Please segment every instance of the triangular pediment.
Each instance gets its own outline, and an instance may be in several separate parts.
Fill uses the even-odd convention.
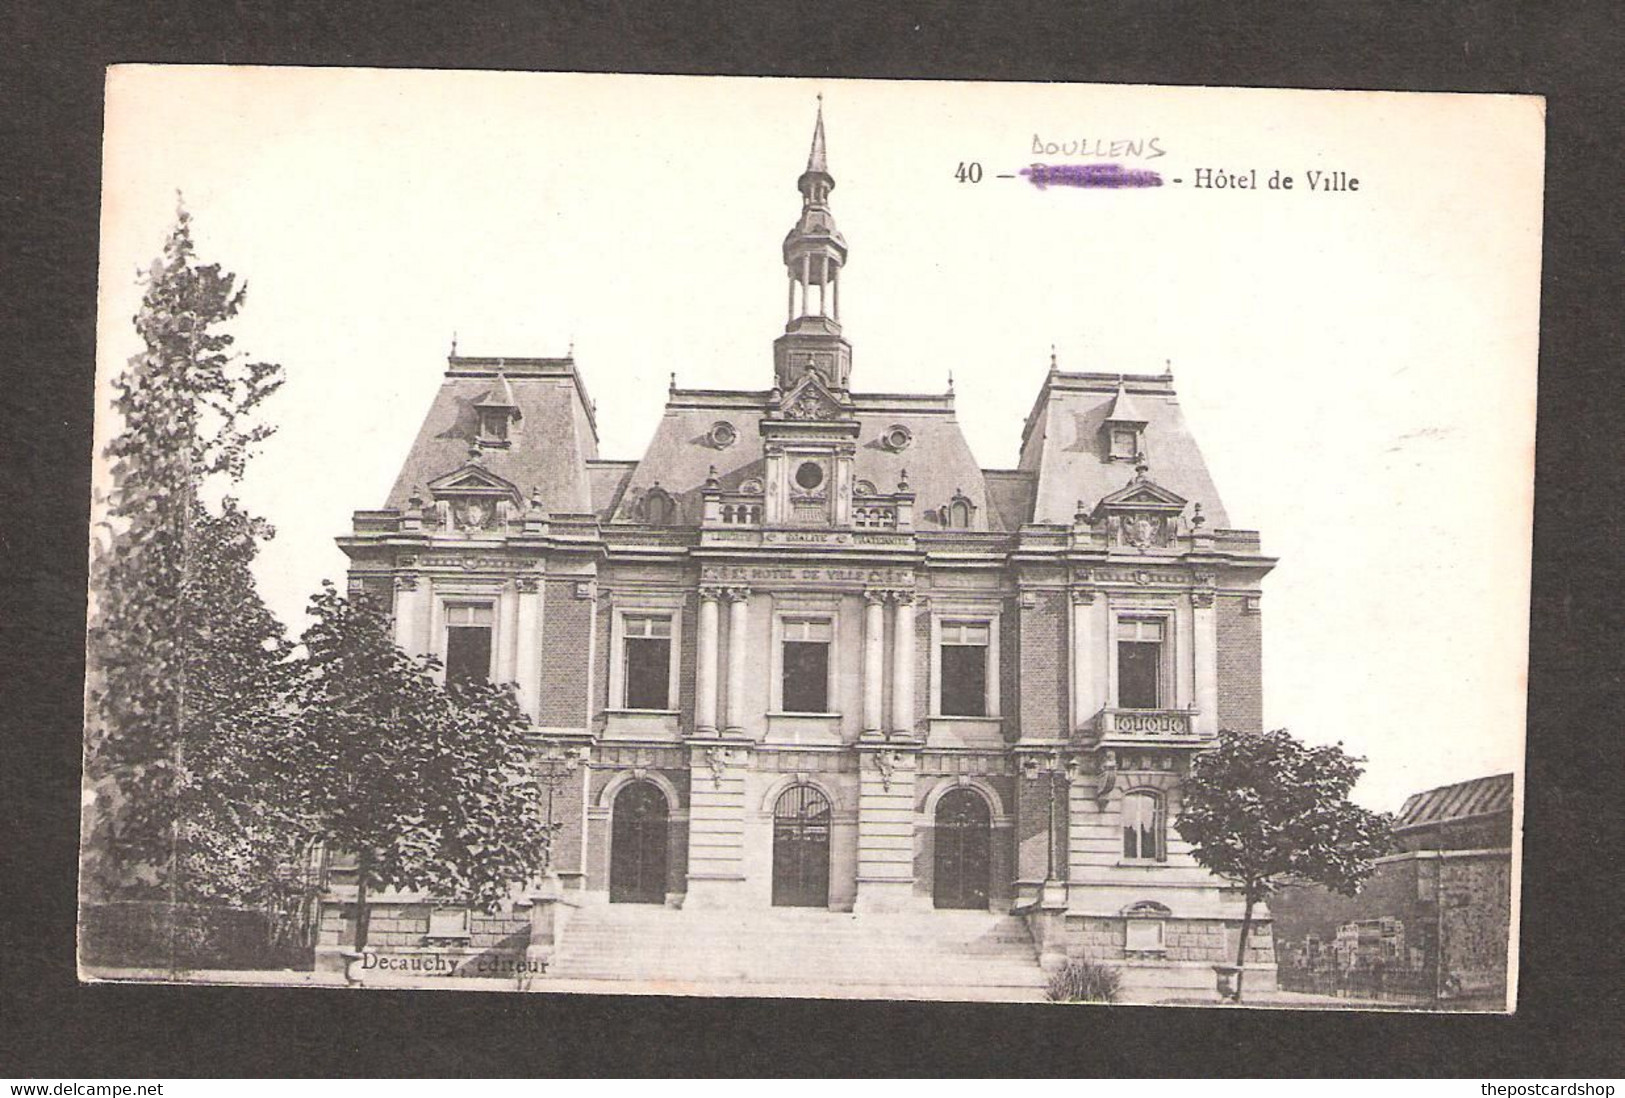
[[[451,473],[430,482],[428,488],[436,499],[460,496],[500,496],[510,498],[516,502],[520,501],[520,493],[515,485],[479,464],[471,463]]]
[[[784,396],[780,406],[780,414],[787,420],[834,420],[844,418],[850,414],[846,404],[826,386],[815,372],[809,372],[794,389]]]
[[[1137,477],[1125,487],[1102,498],[1096,508],[1097,513],[1110,509],[1126,508],[1182,511],[1188,500],[1143,477]]]

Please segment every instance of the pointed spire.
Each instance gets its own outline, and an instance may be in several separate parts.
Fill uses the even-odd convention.
[[[806,172],[828,174],[826,154],[824,125],[822,115],[822,94],[818,93],[817,98],[818,105],[814,132]]]
[[[820,93],[814,130],[806,168],[798,180],[798,188],[803,193],[804,206],[822,208],[826,206],[835,182],[829,171],[827,160],[824,123],[822,113],[822,97]]]

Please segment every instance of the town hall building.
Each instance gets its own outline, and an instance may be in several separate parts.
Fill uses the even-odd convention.
[[[1261,581],[1272,566],[1254,532],[1234,528],[1182,415],[1170,375],[1062,372],[1051,359],[1024,425],[1015,469],[982,469],[961,432],[954,393],[888,392],[883,364],[863,367],[840,321],[847,244],[836,224],[821,111],[800,188],[801,212],[784,241],[786,321],[754,390],[670,388],[661,420],[641,457],[615,460],[598,454],[596,408],[573,358],[450,358],[443,382],[383,508],[358,512],[341,546],[350,559],[350,589],[392,606],[397,641],[411,653],[439,656],[447,675],[513,683],[531,721],[557,831],[549,873],[576,914],[647,904],[647,917],[692,921],[781,908],[922,920],[973,910],[1022,919],[1047,963],[1065,955],[1109,961],[1158,986],[1212,988],[1212,964],[1234,960],[1240,893],[1196,865],[1177,832],[1181,778],[1221,729],[1261,727]],[[482,916],[422,897],[392,896],[372,924],[378,948],[511,943],[516,916]],[[1273,981],[1268,919],[1255,939],[1253,989]],[[341,901],[322,920],[324,944],[343,942]]]

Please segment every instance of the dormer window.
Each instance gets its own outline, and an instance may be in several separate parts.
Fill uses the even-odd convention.
[[[1105,436],[1107,460],[1134,462],[1144,453],[1144,430],[1148,422],[1147,414],[1128,393],[1125,382],[1119,381],[1118,390],[1104,416],[1103,429]]]
[[[966,529],[971,527],[976,509],[975,504],[957,488],[950,502],[942,507],[939,512],[939,520],[944,527],[954,529]]]
[[[1113,425],[1110,430],[1110,456],[1112,460],[1132,461],[1140,454],[1140,428],[1135,425]]]
[[[507,443],[509,436],[509,410],[505,408],[485,407],[480,409],[480,437],[482,442],[492,442]]]
[[[657,484],[646,493],[642,502],[643,521],[655,525],[672,525],[676,514],[676,502],[668,493]]]
[[[478,442],[479,446],[506,447],[509,443],[512,424],[521,417],[511,385],[503,374],[499,373],[496,385],[474,405],[478,418]]]

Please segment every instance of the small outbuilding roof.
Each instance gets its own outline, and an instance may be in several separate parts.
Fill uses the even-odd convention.
[[[1509,773],[1479,778],[1439,787],[1415,794],[1408,798],[1400,811],[1396,826],[1398,830],[1420,827],[1511,810],[1513,795],[1513,776]]]

